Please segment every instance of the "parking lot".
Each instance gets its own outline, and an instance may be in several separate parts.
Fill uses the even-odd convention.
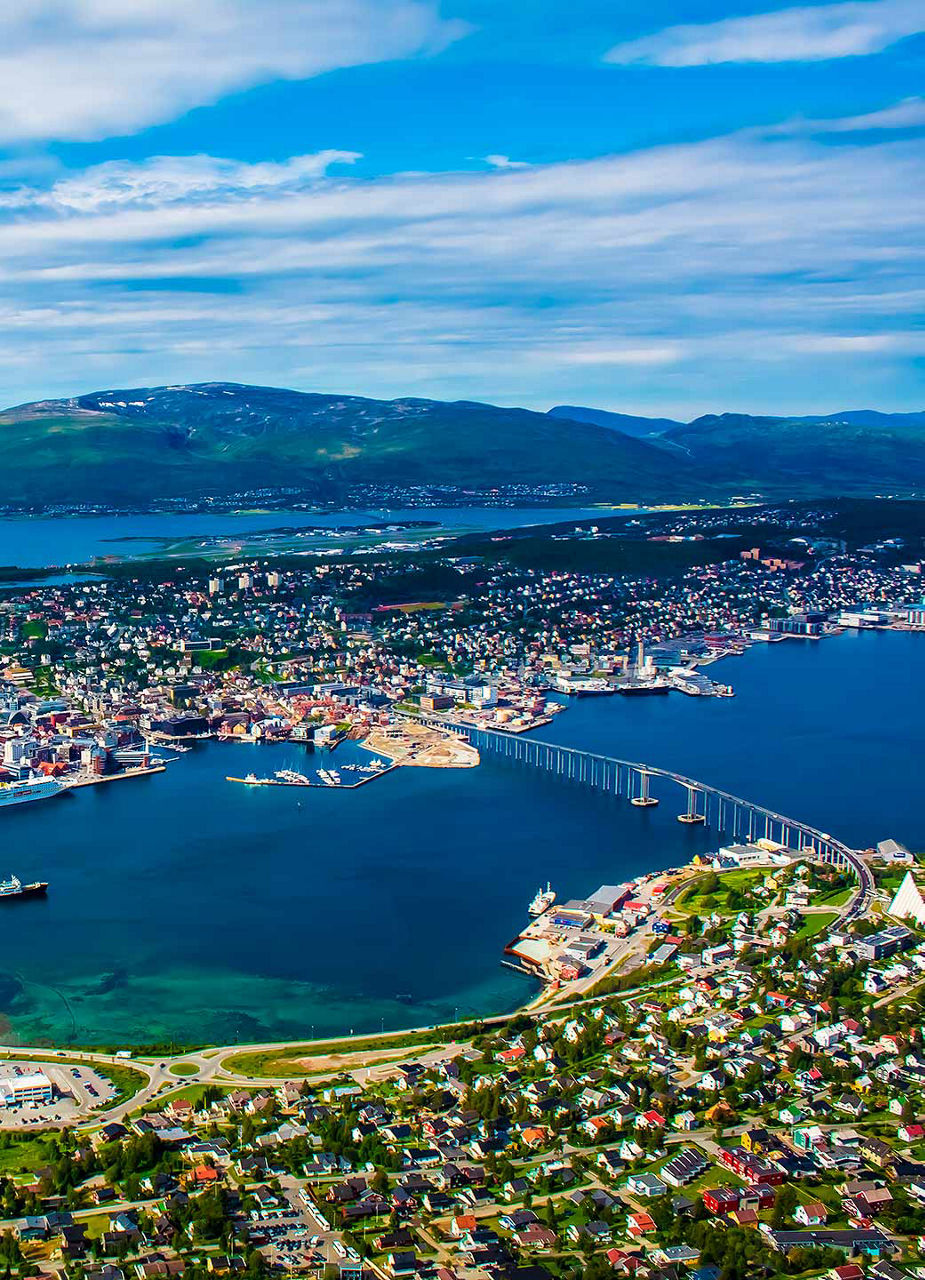
[[[40,1072],[47,1076],[54,1088],[54,1098],[50,1104],[28,1103],[8,1107],[0,1101],[0,1129],[21,1129],[71,1121],[86,1115],[95,1107],[110,1101],[115,1097],[115,1089],[106,1078],[91,1066],[29,1060],[0,1062],[0,1081],[11,1081]]]
[[[359,1259],[353,1257],[344,1245],[339,1231],[333,1229],[323,1210],[317,1208],[295,1178],[284,1176],[281,1180],[284,1196],[279,1206],[264,1211],[250,1222],[250,1230],[259,1238],[253,1241],[270,1262],[283,1268],[321,1269],[328,1263],[344,1267],[355,1261],[359,1268]]]

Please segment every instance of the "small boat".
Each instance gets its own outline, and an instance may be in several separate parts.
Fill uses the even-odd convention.
[[[0,902],[12,899],[40,896],[44,896],[48,888],[48,882],[35,882],[28,884],[23,884],[14,874],[8,880],[0,881]]]

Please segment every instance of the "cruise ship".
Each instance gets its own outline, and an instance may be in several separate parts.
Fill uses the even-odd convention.
[[[0,781],[0,807],[22,804],[33,801],[46,799],[64,792],[65,788],[53,778],[39,777],[32,777],[24,780],[5,783]]]

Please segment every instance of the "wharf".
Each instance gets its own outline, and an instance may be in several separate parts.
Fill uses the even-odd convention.
[[[124,779],[154,774],[166,771],[166,764],[157,764],[146,767],[127,768],[117,773],[97,775],[78,775],[72,779],[68,778],[60,779],[61,786],[69,790],[111,782]]]

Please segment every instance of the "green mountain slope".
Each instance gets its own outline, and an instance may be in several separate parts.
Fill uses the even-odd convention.
[[[590,483],[596,492],[627,499],[683,496],[691,490],[683,467],[646,444],[595,425],[553,419],[545,414],[469,402],[448,403],[414,399],[381,401],[224,384],[121,390],[22,406],[0,413],[0,500],[45,503],[69,501],[138,502],[173,495],[224,494],[263,487],[300,487],[323,496],[355,483],[453,484],[483,488],[499,484]]]
[[[642,438],[657,436],[685,424],[666,418],[652,418],[597,409],[583,406],[558,405],[548,410],[550,416],[591,423],[619,431],[624,434]]]
[[[500,485],[582,484],[594,499],[650,502],[722,497],[753,489],[770,497],[925,492],[925,414],[884,415],[868,409],[812,418],[760,418],[734,414],[707,415],[687,424],[580,409],[592,422],[565,417],[567,406],[547,414],[477,403],[406,399],[386,401],[219,383],[103,392],[25,405],[0,413],[0,503],[51,504],[103,503],[141,506],[165,498],[223,497],[263,489],[298,489],[322,499],[337,499],[350,484],[447,485],[483,490]],[[635,433],[655,431],[650,438],[632,438],[619,425]]]
[[[790,488],[794,494],[904,492],[925,490],[925,414],[889,415],[860,411],[821,418],[765,418],[734,414],[707,415],[665,433],[663,440],[684,449],[695,469],[705,468],[724,482],[770,491]]]

